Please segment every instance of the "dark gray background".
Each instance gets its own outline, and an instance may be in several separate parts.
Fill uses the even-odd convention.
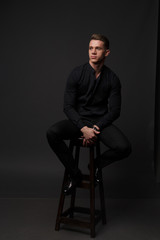
[[[154,104],[156,69],[157,25],[158,17],[158,1],[146,0],[132,1],[106,0],[95,1],[69,1],[59,2],[48,1],[33,3],[24,2],[20,3],[12,2],[1,3],[0,12],[1,35],[0,42],[1,51],[0,56],[0,73],[1,81],[0,108],[1,112],[0,125],[0,196],[55,196],[59,194],[64,169],[46,142],[46,129],[55,122],[65,118],[63,111],[63,93],[67,76],[74,67],[88,61],[88,42],[92,33],[103,33],[110,39],[111,47],[111,53],[105,62],[120,78],[122,85],[122,92],[123,100],[121,116],[116,123],[130,139],[133,149],[132,155],[128,158],[104,169],[105,190],[108,197],[151,197],[158,196],[156,182],[154,174],[153,147],[154,113]],[[87,156],[83,160],[82,167],[86,166]]]

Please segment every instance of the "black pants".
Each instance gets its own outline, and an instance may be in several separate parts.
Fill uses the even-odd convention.
[[[63,120],[51,126],[47,132],[47,138],[50,146],[65,167],[69,174],[73,177],[75,177],[79,170],[76,167],[75,161],[68,147],[64,141],[65,140],[73,139],[82,136],[82,134],[78,128],[69,120]],[[113,162],[124,158],[128,156],[131,152],[131,146],[128,140],[124,134],[115,126],[113,125],[109,125],[101,131],[101,132],[98,136],[99,140],[105,145],[110,148],[107,150],[100,156],[100,159],[96,159],[96,164],[97,166],[102,168],[108,165]],[[92,121],[88,121],[86,120],[85,122],[86,126],[91,127],[97,122]]]

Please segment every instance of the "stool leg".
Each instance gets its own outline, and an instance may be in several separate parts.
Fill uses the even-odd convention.
[[[65,169],[65,173],[64,175],[62,187],[61,192],[59,203],[58,211],[56,221],[55,230],[58,231],[59,231],[60,225],[60,218],[63,211],[64,202],[65,196],[63,193],[63,191],[64,185],[67,179],[67,172]]]
[[[103,183],[102,174],[102,170],[100,170],[100,176],[101,180],[99,184],[99,188],[100,198],[101,207],[102,221],[103,224],[106,224],[106,214],[105,203],[104,190]]]
[[[90,148],[90,216],[91,232],[91,237],[94,238],[95,236],[95,189],[94,172],[94,148],[92,145]]]
[[[70,218],[73,218],[74,216],[74,211],[75,201],[76,193],[76,189],[75,189],[72,194],[71,197],[70,207],[71,211],[70,214]]]
[[[101,182],[100,180],[99,186],[100,202],[101,206],[102,222],[104,224],[106,224],[106,217],[105,202],[104,191],[103,180],[102,173],[102,169],[100,169],[99,171]],[[96,149],[97,159],[100,155],[100,144],[99,141],[96,147]]]
[[[71,210],[70,217],[73,218],[74,214],[75,201],[76,193],[76,187],[71,196],[70,208]],[[78,168],[79,161],[79,157],[80,147],[78,146],[76,146],[75,157],[76,165]],[[73,154],[73,150],[72,148],[72,152]]]

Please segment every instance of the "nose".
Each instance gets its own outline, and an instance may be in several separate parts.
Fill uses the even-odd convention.
[[[92,50],[92,54],[96,54],[96,49],[94,47]]]

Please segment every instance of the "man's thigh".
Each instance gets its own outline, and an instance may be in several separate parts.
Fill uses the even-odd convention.
[[[55,134],[60,138],[64,140],[67,140],[73,138],[80,137],[82,134],[79,129],[79,128],[74,125],[70,120],[64,120],[60,121],[54,124],[50,127],[48,131],[49,131],[50,134]]]
[[[130,144],[127,138],[119,128],[112,124],[103,129],[99,136],[100,141],[104,142],[102,143],[104,144],[110,148],[114,149],[118,147],[119,148],[123,148],[121,149],[125,148],[130,145]]]

